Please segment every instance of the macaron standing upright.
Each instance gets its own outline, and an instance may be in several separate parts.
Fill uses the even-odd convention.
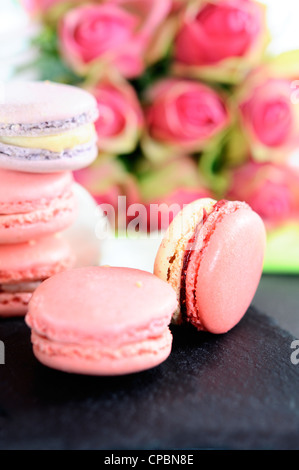
[[[238,324],[248,309],[256,291],[261,277],[266,244],[266,232],[262,219],[244,202],[223,200],[217,201],[210,198],[203,198],[188,205],[176,216],[165,234],[157,253],[154,265],[154,274],[169,283],[176,292],[179,306],[172,318],[172,322],[177,324],[190,323],[200,330],[218,334],[225,333]]]
[[[98,116],[98,109],[96,100],[90,93],[78,87],[50,82],[35,81],[13,81],[3,85],[0,112],[0,167],[12,170],[37,173],[50,172],[72,171],[88,166],[97,158],[97,139],[94,123]]]

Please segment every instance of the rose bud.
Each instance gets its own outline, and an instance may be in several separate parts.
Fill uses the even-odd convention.
[[[240,123],[252,154],[253,158],[260,162],[269,161],[280,163],[286,162],[291,152],[299,146],[299,136],[298,132],[299,120],[299,107],[294,100],[291,99],[293,78],[275,72],[271,65],[268,66],[262,66],[248,76],[246,80],[236,96],[237,103],[240,114]]]
[[[88,89],[95,97],[98,103],[99,117],[95,123],[98,139],[98,146],[100,151],[109,154],[121,154],[130,153],[135,149],[140,136],[143,124],[143,114],[137,96],[133,87],[125,81],[117,82],[106,79],[102,79],[92,87]]]
[[[154,84],[147,92],[145,111],[145,125],[146,129],[142,144],[145,154],[150,158],[161,160],[167,155],[182,153],[191,153],[202,150],[214,140],[219,139],[229,126],[230,120],[229,112],[224,97],[212,88],[196,81],[171,78],[166,78]]]
[[[103,71],[109,68],[116,70],[126,78],[138,77],[144,70],[147,62],[147,54],[157,30],[169,13],[171,6],[171,0],[142,0],[114,0],[113,2],[108,1],[98,4],[86,4],[68,11],[62,20],[59,29],[59,39],[61,52],[66,61],[73,70],[79,74],[85,75],[94,71],[98,74],[99,70]]]
[[[299,274],[299,252],[298,248],[299,226],[299,170],[286,165],[281,165],[270,163],[261,163],[250,161],[233,172],[231,181],[231,185],[226,197],[245,201],[263,218],[267,231],[267,246],[263,269],[263,273],[286,274]]]
[[[290,220],[298,220],[299,214],[299,170],[286,165],[280,165],[268,162],[266,163],[260,163],[250,160],[233,171],[231,175],[230,187],[226,195],[227,198],[245,201],[262,217],[268,229],[272,228]]]
[[[241,81],[250,69],[259,63],[269,42],[269,35],[266,23],[266,9],[264,5],[255,1],[241,0],[232,0],[210,1],[196,0],[187,9],[178,32],[175,42],[174,49],[175,71],[179,74],[225,83],[237,83]]]

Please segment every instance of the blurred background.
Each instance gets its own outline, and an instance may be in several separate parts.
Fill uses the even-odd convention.
[[[76,180],[89,191],[97,203],[111,203],[117,211],[117,196],[126,195],[128,205],[142,202],[147,209],[143,229],[150,233],[166,228],[164,217],[151,221],[149,206],[154,203],[177,204],[181,206],[204,196],[246,201],[261,215],[267,228],[268,244],[264,273],[295,274],[299,272],[299,38],[297,31],[298,0],[269,0],[262,2],[251,0],[101,0],[0,0],[0,80],[25,79],[39,79],[67,83],[88,89],[97,99],[100,115],[96,125],[98,136],[98,158],[92,166],[74,173]]]

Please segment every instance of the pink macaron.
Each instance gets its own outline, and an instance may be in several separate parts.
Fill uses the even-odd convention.
[[[43,237],[35,241],[11,245],[0,245],[0,317],[5,317],[24,316],[27,311],[28,303],[35,289],[47,278],[57,273],[70,268],[74,265],[75,259],[68,243],[61,236],[50,236]]]
[[[35,174],[18,172],[0,169],[0,244],[5,244],[20,243],[57,232],[61,231],[69,227],[75,219],[76,213],[76,204],[73,192],[73,177],[71,172],[67,172],[46,174]]]
[[[177,301],[175,293],[171,286],[151,273],[132,268],[110,267],[84,267],[72,269],[56,275],[43,282],[33,294],[25,320],[32,331],[31,335],[34,353],[37,359],[46,366],[67,372],[96,375],[121,375],[141,371],[157,366],[167,359],[171,351],[172,343],[172,336],[168,326],[174,311],[177,307]]]
[[[17,171],[43,173],[48,172],[72,171],[88,166],[97,158],[97,136],[94,123],[98,116],[98,109],[96,99],[88,92],[78,87],[46,81],[11,81],[4,84],[1,90],[0,123],[0,167]]]
[[[225,333],[235,326],[245,314],[253,298],[261,278],[266,242],[266,234],[264,224],[260,217],[245,202],[221,200],[217,202],[209,197],[195,201],[188,205],[178,214],[170,225],[157,252],[154,267],[154,273],[173,287],[176,292],[179,306],[172,318],[172,322],[177,324],[189,322],[199,330],[207,331],[215,334]]]

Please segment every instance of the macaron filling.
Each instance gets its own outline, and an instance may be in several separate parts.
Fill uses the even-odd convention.
[[[70,130],[57,134],[42,136],[30,137],[32,136],[0,136],[0,142],[2,145],[0,151],[5,149],[6,146],[11,147],[22,147],[28,149],[47,150],[54,153],[59,154],[67,149],[72,149],[78,146],[82,146],[84,144],[96,141],[96,134],[94,125],[90,123],[79,127],[75,129]]]
[[[240,202],[237,203],[224,200],[220,200],[214,205],[209,213],[204,212],[204,216],[197,225],[196,229],[188,244],[189,248],[185,251],[181,276],[180,300],[182,319],[192,324],[200,330],[206,330],[201,318],[201,314],[198,309],[197,304],[196,292],[197,288],[197,275],[204,252],[207,247],[217,225],[221,221],[225,215],[234,213],[237,209],[250,207],[246,203]]]
[[[56,260],[56,256],[51,260],[38,264],[33,264],[32,266],[25,268],[21,268],[18,270],[0,270],[0,293],[14,294],[15,293],[33,293],[38,288],[41,283],[49,277],[60,272],[70,268],[74,265],[74,255],[70,252],[66,253],[59,253]]]
[[[38,281],[24,282],[17,283],[5,284],[0,284],[0,293],[33,293],[36,288],[41,284],[42,280]]]
[[[70,255],[65,258],[48,265],[34,266],[25,270],[21,270],[18,272],[4,272],[0,270],[0,317],[22,316],[27,313],[28,305],[35,290],[49,277],[72,267],[74,263],[73,255]],[[12,281],[13,278],[15,282]]]

